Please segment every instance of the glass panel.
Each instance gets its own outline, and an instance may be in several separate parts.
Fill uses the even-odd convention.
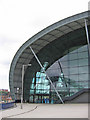
[[[85,66],[81,67],[79,67],[79,74],[84,73],[88,73],[88,66],[83,67]]]
[[[61,72],[61,70],[59,69],[54,69],[56,70],[52,70],[48,71],[48,75],[51,76],[59,76]]]
[[[80,74],[79,77],[79,81],[87,81],[88,79],[88,74]]]
[[[88,65],[88,59],[79,59],[79,66],[81,66]]]
[[[78,75],[70,75],[70,81],[78,81]]]
[[[78,58],[88,58],[88,52],[80,52],[82,53],[78,53]]]
[[[30,94],[34,94],[34,90],[30,90]]]
[[[69,65],[71,66],[68,67],[73,67],[78,66],[78,60],[73,60],[75,61],[69,61]]]
[[[33,96],[30,96],[29,101],[29,102],[33,102]]]
[[[66,62],[61,62],[62,68],[69,67],[68,61]]]
[[[80,84],[83,88],[88,86],[88,81],[83,82],[85,81],[82,82],[81,80],[79,83],[79,86]]]
[[[69,73],[69,69],[68,68],[64,68],[63,71],[64,75],[68,75]]]
[[[69,70],[71,75],[72,74],[78,74],[78,67],[74,67],[76,68],[70,68]]]
[[[79,59],[78,58],[78,54],[77,53],[75,54],[69,54],[69,60]]]

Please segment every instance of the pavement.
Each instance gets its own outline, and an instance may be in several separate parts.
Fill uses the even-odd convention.
[[[23,105],[23,109],[21,109],[21,105],[19,104],[17,104],[17,107],[6,109],[8,110],[4,110],[1,112],[0,110],[0,116],[2,116],[2,118],[88,118],[88,104],[34,104],[24,103]]]

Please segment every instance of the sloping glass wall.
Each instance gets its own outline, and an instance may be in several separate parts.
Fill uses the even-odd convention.
[[[87,45],[83,46],[80,46],[69,49],[67,55],[64,56],[58,60],[51,66],[47,69],[49,63],[45,61],[45,63],[43,65],[44,69],[46,70],[48,75],[52,81],[57,90],[62,97],[63,98],[71,96],[75,94],[81,90],[86,88],[86,89],[88,88],[89,76],[89,72],[88,67],[89,69],[88,62],[88,52]],[[32,85],[30,87],[30,102],[41,103],[58,103],[59,99],[56,94],[54,89],[51,85],[45,74],[41,68],[41,71],[37,71],[39,72],[35,73],[35,76],[32,81]]]

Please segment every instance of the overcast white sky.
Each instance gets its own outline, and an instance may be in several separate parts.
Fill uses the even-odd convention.
[[[11,62],[15,54],[21,45],[32,36],[41,30],[50,25],[62,19],[73,15],[78,13],[83,12],[88,10],[88,4],[89,0],[0,0],[0,90],[1,88],[5,89],[9,89],[9,71]]]

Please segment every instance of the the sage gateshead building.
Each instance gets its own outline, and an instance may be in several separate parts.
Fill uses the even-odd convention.
[[[67,101],[72,102],[70,101],[79,102],[88,102],[88,98],[86,96],[89,90],[90,76],[90,53],[89,38],[90,32],[89,34],[90,28],[89,19],[90,15],[90,11],[87,11],[67,18],[55,23],[55,24],[51,25],[38,33],[25,42],[19,49],[16,53],[13,59],[10,67],[9,78],[9,82],[11,94],[13,98],[17,99],[21,99],[21,95],[23,99],[23,101],[27,101],[33,103],[62,103]]]

